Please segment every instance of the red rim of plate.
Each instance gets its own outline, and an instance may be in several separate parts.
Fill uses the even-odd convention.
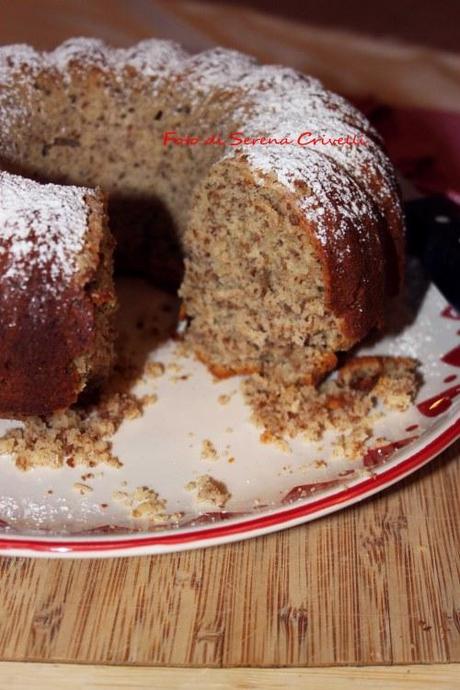
[[[29,551],[33,553],[42,552],[56,554],[92,552],[96,554],[104,552],[129,550],[153,546],[184,545],[232,535],[243,535],[266,528],[277,526],[326,510],[332,511],[344,503],[356,502],[393,483],[398,479],[410,474],[434,458],[460,436],[460,419],[457,419],[453,424],[424,447],[408,458],[376,475],[369,477],[353,486],[320,498],[305,505],[298,505],[279,512],[247,519],[236,523],[225,523],[197,531],[182,532],[178,534],[158,535],[109,541],[92,540],[88,541],[55,540],[51,541],[27,538],[1,537],[0,542],[0,551],[12,550]]]

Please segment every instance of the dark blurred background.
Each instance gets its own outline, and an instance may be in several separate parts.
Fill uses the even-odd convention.
[[[460,46],[460,0],[454,0],[346,0],[238,0],[225,3],[211,0],[208,4],[211,8],[223,4],[234,7],[249,7],[299,22],[303,22],[321,27],[350,30],[378,37],[393,38],[458,53]],[[156,2],[152,0],[0,0],[0,42],[27,41],[46,42],[47,25],[51,28],[61,13],[63,27],[67,28],[70,36],[75,20],[90,34],[105,16],[109,23],[118,18],[128,32],[137,24],[144,27],[146,33],[151,32],[151,20],[156,7],[158,13],[175,12],[174,7],[178,3],[171,0]],[[168,17],[157,19],[167,27]],[[202,21],[206,21],[207,11],[204,7]],[[120,24],[120,40],[124,30]],[[187,6],[191,3],[179,3]]]
[[[330,28],[338,28],[351,30],[386,38],[391,37],[455,52],[460,52],[460,0],[282,0],[238,0],[232,3],[249,6],[289,18]]]
[[[0,44],[28,43],[39,49],[48,49],[73,36],[98,37],[115,46],[127,46],[149,37],[174,39],[193,53],[218,44],[252,54],[262,62],[285,64],[318,77],[330,88],[353,98],[398,106],[426,108],[447,112],[460,112],[460,0],[311,0],[159,0],[0,0]]]

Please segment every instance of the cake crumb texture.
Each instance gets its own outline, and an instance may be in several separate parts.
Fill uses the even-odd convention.
[[[209,460],[214,461],[218,459],[218,453],[213,443],[208,439],[204,439],[202,443],[201,452],[201,460]]]
[[[231,495],[225,483],[207,474],[198,476],[195,480],[188,483],[185,488],[189,491],[195,493],[195,498],[198,503],[207,503],[218,507],[223,508],[231,497]]]
[[[93,488],[90,485],[79,482],[75,482],[73,486],[73,489],[82,496],[84,496],[93,492]]]
[[[293,438],[299,435],[310,441],[320,441],[328,430],[334,430],[340,434],[335,444],[336,452],[347,457],[357,457],[362,450],[364,442],[371,437],[373,424],[380,415],[382,407],[392,410],[404,411],[412,404],[420,383],[416,360],[402,357],[367,356],[353,358],[339,370],[336,378],[331,378],[318,386],[294,384],[290,386],[258,375],[249,377],[242,382],[242,392],[252,412],[252,420],[263,429],[261,436],[261,442],[281,443],[286,438]]]
[[[113,492],[112,497],[114,501],[121,504],[127,508],[132,518],[139,519],[143,518],[148,520],[154,524],[160,524],[170,522],[177,522],[182,516],[181,512],[172,513],[168,513],[167,508],[167,501],[163,498],[152,488],[145,486],[139,486],[131,492],[124,490],[118,490]]]
[[[92,468],[104,464],[118,469],[122,464],[118,457],[113,453],[111,438],[124,420],[135,419],[143,414],[144,400],[130,393],[119,393],[102,399],[98,403],[88,408],[78,408],[56,413],[47,417],[30,417],[25,419],[22,426],[7,431],[0,440],[0,454],[11,455],[18,469],[25,471],[38,467],[60,468],[66,464],[71,467],[82,466]]]

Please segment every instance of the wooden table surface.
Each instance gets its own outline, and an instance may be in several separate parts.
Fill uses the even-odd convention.
[[[318,521],[283,532],[235,544],[170,555],[119,559],[70,561],[5,558],[0,560],[0,660],[43,661],[176,666],[231,667],[311,666],[436,663],[460,662],[460,530],[458,516],[460,477],[459,442],[418,473],[372,499]]]
[[[459,525],[460,449],[459,442],[417,474],[372,499],[321,520],[277,534],[235,544],[179,554],[126,559],[69,561],[4,558],[0,560],[0,688],[90,687],[271,688],[380,688],[413,687],[460,688],[460,529]],[[298,35],[294,52],[283,24],[276,38],[272,23],[250,16],[254,52],[263,59],[279,59],[284,45],[285,62],[308,69],[345,91],[371,94],[375,84],[388,102],[435,106],[434,101],[451,110],[460,91],[460,66],[454,57],[415,49],[394,53],[394,46],[371,51],[364,67],[362,55],[366,42],[358,48],[349,38],[319,33],[313,42],[307,27],[303,46]],[[148,35],[169,35],[195,49],[215,42],[234,45],[231,21],[218,22],[212,13],[200,16],[193,4],[110,1],[53,0],[1,2],[0,43],[26,40],[46,48],[73,34],[99,35],[120,45]],[[399,81],[385,69],[390,55],[404,77]],[[343,69],[336,68],[343,38]],[[37,8],[48,10],[45,21],[40,21]],[[411,68],[415,82],[406,78]],[[291,667],[278,671],[269,667]],[[356,668],[330,668],[351,665]]]

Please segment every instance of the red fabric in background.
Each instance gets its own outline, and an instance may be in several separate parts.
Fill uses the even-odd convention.
[[[355,100],[356,104],[368,117],[384,139],[389,155],[396,167],[422,191],[428,193],[445,193],[460,204],[460,113],[448,113],[429,110],[396,108]]]

